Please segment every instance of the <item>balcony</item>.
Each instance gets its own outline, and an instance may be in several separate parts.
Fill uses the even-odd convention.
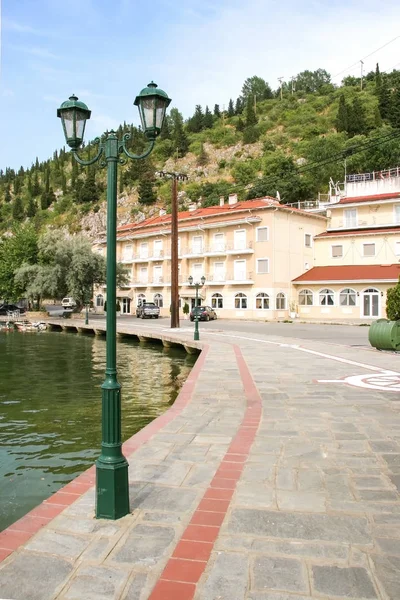
[[[225,284],[230,285],[249,285],[254,284],[253,276],[253,272],[246,272],[242,272],[232,273],[227,273],[226,276]]]
[[[217,285],[224,285],[226,282],[226,276],[225,272],[220,272],[222,273],[218,273],[210,274],[206,275],[206,285],[212,285],[210,286]]]
[[[151,287],[163,287],[164,285],[164,277],[162,276],[153,276],[152,280],[150,282],[149,280],[148,286]]]
[[[212,245],[204,248],[204,256],[212,257],[215,256],[225,256],[227,253],[227,246],[225,243],[223,243]]]
[[[248,241],[243,243],[235,245],[236,244],[228,244],[226,247],[226,254],[230,255],[231,254],[254,254],[253,243],[252,241]]]

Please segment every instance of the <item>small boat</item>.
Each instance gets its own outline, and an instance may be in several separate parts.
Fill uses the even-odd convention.
[[[47,329],[47,324],[44,322],[37,322],[33,323],[29,321],[25,320],[21,321],[16,321],[14,324],[17,330],[23,332],[29,332],[27,331],[34,332],[43,331]]]

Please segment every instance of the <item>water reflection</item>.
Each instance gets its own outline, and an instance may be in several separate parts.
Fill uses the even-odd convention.
[[[26,334],[7,332],[0,335],[0,531],[93,463],[99,454],[101,435],[101,385],[104,379],[106,346],[105,339],[61,333],[38,333]],[[118,342],[118,377],[122,387],[122,434],[124,441],[164,411],[172,404],[194,363],[194,357],[172,347],[167,353],[161,345],[143,345],[126,338]]]

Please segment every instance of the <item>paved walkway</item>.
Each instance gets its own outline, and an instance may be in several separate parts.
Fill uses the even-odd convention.
[[[128,457],[132,514],[116,522],[94,519],[94,469],[78,478],[0,535],[0,597],[15,600],[253,600],[363,599],[400,600],[400,355],[322,343],[265,337],[202,332],[203,351],[172,408],[126,443],[123,449]],[[149,325],[125,325],[132,331],[149,331]],[[183,339],[191,334],[183,329],[167,336]]]

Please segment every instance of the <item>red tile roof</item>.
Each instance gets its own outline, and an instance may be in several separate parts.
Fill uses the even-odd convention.
[[[315,239],[328,237],[349,236],[360,235],[385,233],[386,234],[400,234],[400,226],[395,227],[377,228],[367,228],[363,229],[361,228],[346,230],[341,230],[327,231],[319,234],[315,236]]]
[[[282,210],[287,210],[310,216],[310,213],[284,204],[280,204],[275,198],[269,197],[265,197],[236,203],[231,205],[227,204],[223,206],[216,206],[204,208],[199,208],[193,211],[178,212],[178,218],[179,222],[186,221],[190,224],[190,221],[196,222],[200,219],[216,217],[220,217],[226,215],[230,216],[238,212],[271,207],[278,207]],[[161,227],[169,225],[171,221],[171,214],[151,217],[138,223],[134,223],[128,224],[118,227],[117,232],[120,234],[126,232],[135,232],[145,227],[145,232],[156,230]],[[319,215],[311,215],[321,218],[326,218]]]
[[[388,265],[348,265],[326,266],[314,267],[293,280],[293,282],[323,282],[329,281],[333,282],[352,281],[371,281],[375,280],[379,281],[397,281],[400,275],[400,264],[392,264]]]
[[[393,192],[391,193],[380,194],[374,195],[361,196],[355,197],[345,197],[341,199],[338,203],[333,204],[329,208],[345,204],[354,203],[375,202],[381,200],[388,200],[392,199],[396,200],[400,198],[400,192]]]

